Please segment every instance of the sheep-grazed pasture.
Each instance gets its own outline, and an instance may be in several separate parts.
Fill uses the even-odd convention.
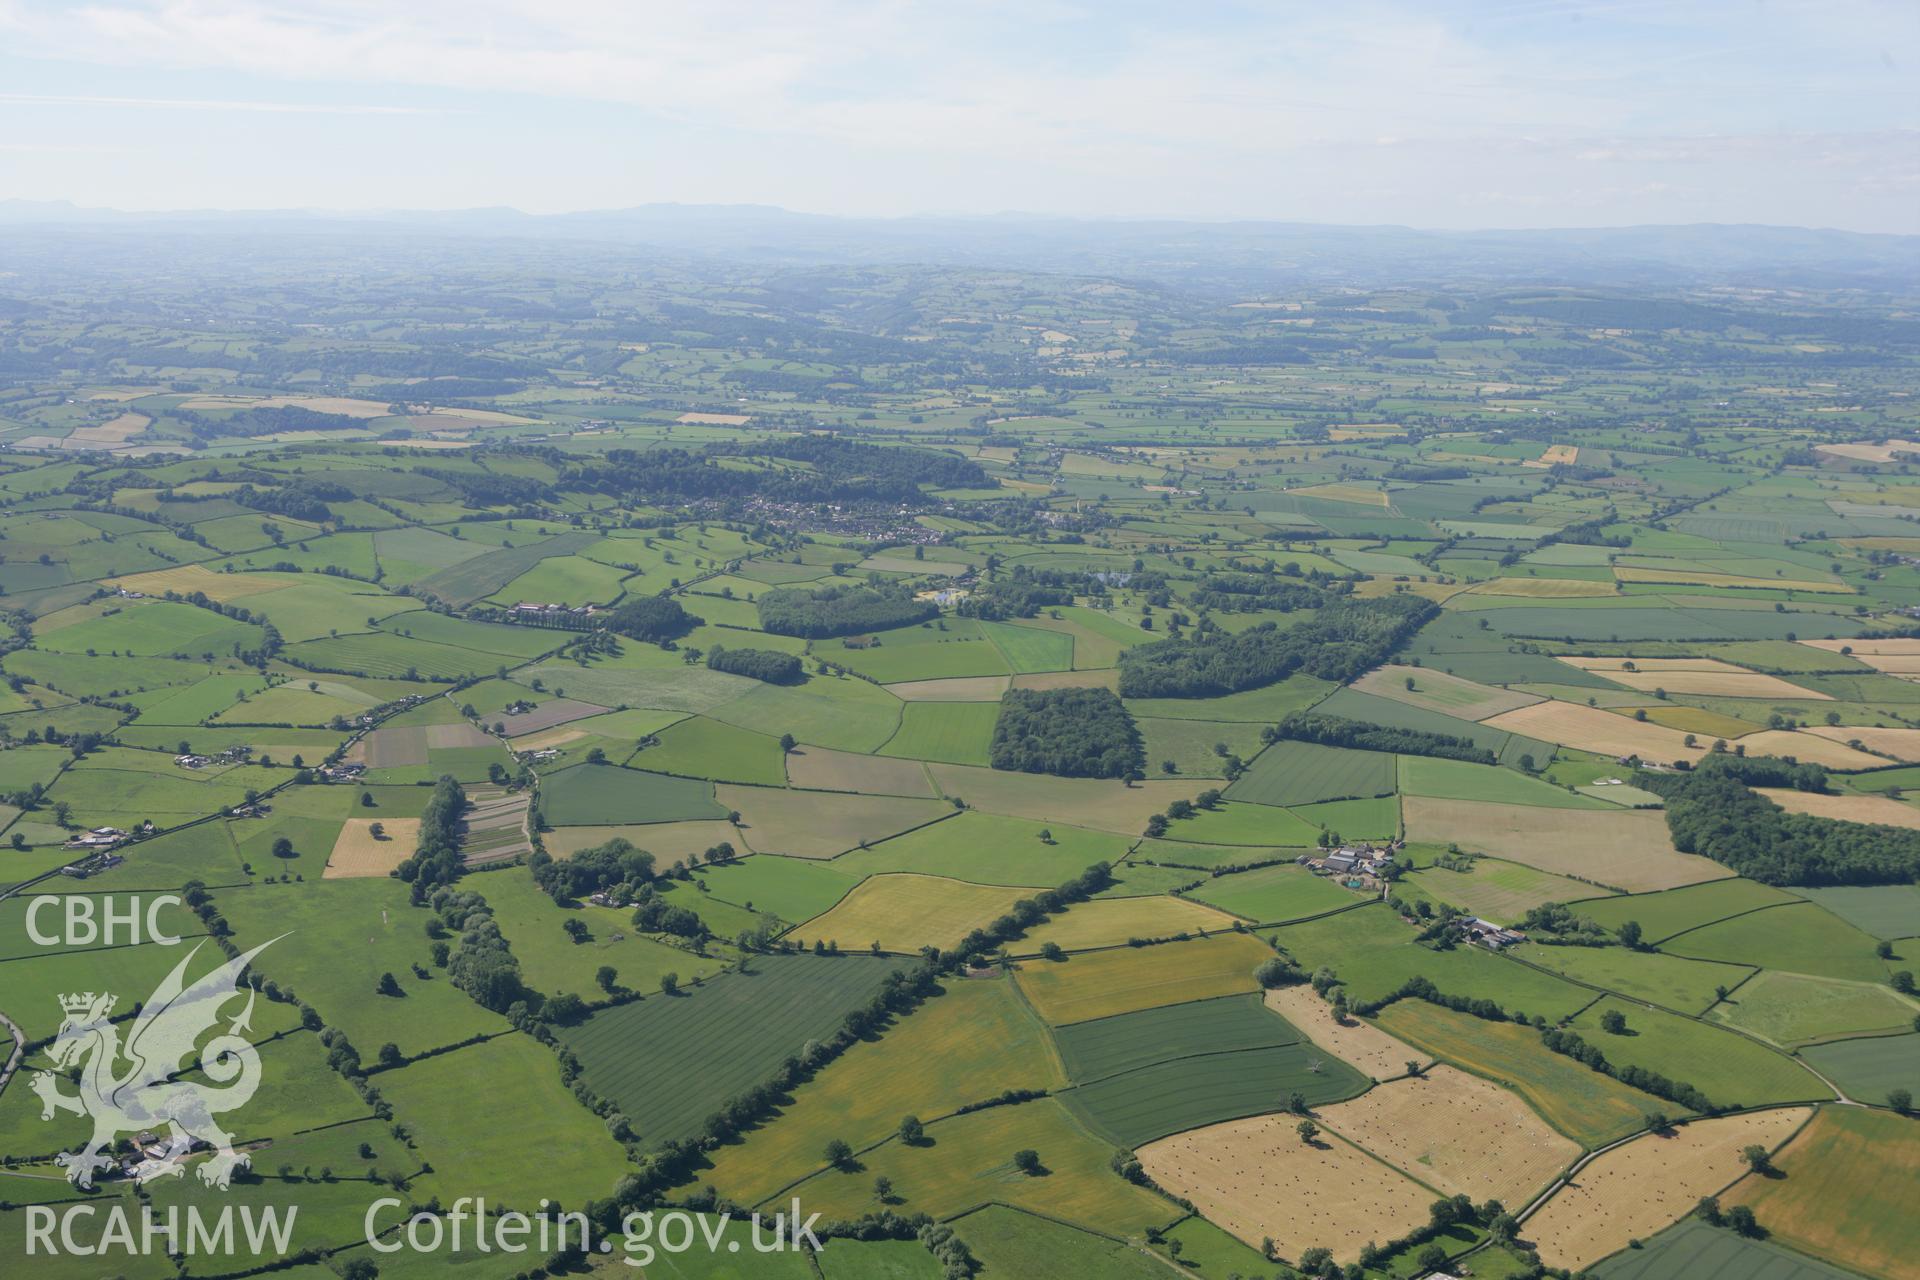
[[[1674,1105],[1624,1085],[1569,1058],[1546,1049],[1535,1030],[1512,1023],[1485,1021],[1422,1001],[1404,999],[1386,1008],[1377,1019],[1380,1028],[1440,1059],[1513,1090],[1531,1103],[1552,1126],[1589,1149],[1643,1127],[1645,1116],[1657,1110],[1675,1114]]]
[[[1408,839],[1438,844],[1458,843],[1464,850],[1483,853],[1602,886],[1640,893],[1730,877],[1731,870],[1704,857],[1679,853],[1674,849],[1663,814],[1646,810],[1575,811],[1532,806],[1408,796],[1402,804]]]
[[[1252,971],[1273,954],[1265,944],[1250,936],[1237,933],[1141,948],[1122,948],[1073,956],[1064,961],[1028,960],[1020,963],[1015,971],[1023,992],[1046,1021],[1057,1026],[1144,1009],[1258,989]]]
[[[1596,893],[1596,887],[1497,858],[1475,859],[1469,872],[1440,867],[1429,867],[1404,877],[1404,882],[1443,902],[1462,908],[1472,914],[1508,925],[1517,925],[1529,910],[1549,902],[1570,902]]]
[[[1920,1002],[1901,995],[1882,983],[1842,981],[1768,969],[1757,974],[1710,1011],[1712,1017],[1790,1049],[1847,1036],[1882,1036],[1911,1031],[1920,1017]]]
[[[1739,987],[1754,974],[1752,967],[1693,959],[1646,950],[1633,950],[1621,947],[1547,946],[1527,948],[1526,960],[1573,980],[1690,1015],[1702,1013],[1715,1001],[1718,989]]]
[[[788,936],[798,942],[831,942],[849,950],[863,950],[876,943],[882,950],[911,953],[922,946],[955,947],[970,931],[987,926],[1034,890],[973,884],[958,880],[917,874],[895,873],[869,876],[827,911],[796,926]]]
[[[1583,1010],[1571,1025],[1587,1042],[1596,1046],[1617,1069],[1634,1066],[1694,1085],[1719,1107],[1756,1106],[1780,1102],[1822,1101],[1833,1098],[1833,1091],[1793,1058],[1753,1040],[1707,1023],[1610,996]],[[1610,1011],[1624,1016],[1627,1031],[1618,1034],[1605,1031],[1601,1022]]]
[[[934,821],[894,837],[844,853],[830,862],[833,869],[852,876],[890,872],[913,872],[954,878],[981,884],[1055,886],[1077,876],[1096,861],[1117,865],[1126,857],[1130,841],[1114,834],[967,811]],[[1192,876],[1182,873],[1182,883]]]
[[[1646,1134],[1596,1158],[1523,1224],[1522,1238],[1534,1244],[1547,1265],[1583,1268],[1678,1220],[1704,1196],[1718,1194],[1741,1177],[1746,1168],[1740,1155],[1742,1148],[1753,1143],[1771,1149],[1784,1142],[1812,1116],[1812,1108],[1790,1107],[1730,1116],[1694,1120],[1663,1134]]]
[[[1680,933],[1751,911],[1794,902],[1797,895],[1744,878],[1730,878],[1659,892],[1594,898],[1576,903],[1575,912],[1614,930],[1629,919],[1640,924],[1645,941],[1655,944]]]
[[[1329,1248],[1337,1261],[1352,1261],[1365,1244],[1396,1238],[1424,1222],[1433,1192],[1335,1135],[1324,1134],[1309,1144],[1296,1133],[1298,1117],[1283,1113],[1234,1120],[1162,1139],[1136,1152],[1145,1170],[1165,1191],[1190,1201],[1209,1219],[1251,1245],[1270,1238],[1281,1256],[1297,1258],[1309,1248]]]
[[[1369,1152],[1448,1195],[1467,1194],[1477,1202],[1493,1197],[1509,1205],[1524,1204],[1581,1154],[1581,1145],[1555,1131],[1512,1092],[1479,1077],[1441,1063],[1417,1077],[1405,1077],[1379,1086],[1354,1099],[1325,1108],[1318,1114],[1322,1123]]]
[[[1920,937],[1920,885],[1881,885],[1868,887],[1846,886],[1795,889],[1795,893],[1812,901],[1859,929],[1881,939]]]
[[[1364,902],[1366,898],[1335,883],[1332,878],[1317,876],[1290,861],[1210,878],[1185,896],[1259,924],[1278,924],[1348,908]]]
[[[1891,965],[1877,956],[1878,941],[1815,904],[1792,902],[1726,919],[1663,941],[1661,948],[1674,954],[1870,983],[1887,981]]]
[[[926,767],[944,796],[963,798],[970,807],[991,813],[1137,835],[1151,814],[1163,811],[1175,799],[1192,799],[1194,788],[1191,782],[1150,780],[1130,786],[1118,780],[1055,777],[933,762]]]
[[[416,818],[377,819],[349,819],[344,823],[327,859],[323,874],[324,878],[386,876],[413,852],[418,843],[420,820]],[[383,829],[377,836],[372,830],[376,825]]]
[[[579,1058],[588,1087],[619,1106],[645,1141],[653,1144],[696,1135],[703,1121],[720,1103],[764,1079],[809,1040],[825,1038],[839,1028],[846,1013],[866,1002],[901,961],[846,955],[837,957],[759,956],[746,971],[735,969],[672,996],[658,995],[604,1010],[561,1032],[561,1040]]]

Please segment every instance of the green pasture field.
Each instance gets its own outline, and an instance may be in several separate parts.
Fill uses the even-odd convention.
[[[69,625],[59,625],[64,619],[56,613],[35,625],[35,645],[52,652],[98,654],[124,653],[135,657],[176,656],[226,657],[236,645],[249,650],[258,648],[264,637],[262,629],[190,605],[160,601],[103,612],[113,606],[75,606],[90,616]]]
[[[811,653],[883,684],[911,680],[1010,674],[1014,670],[998,646],[978,629],[980,625],[964,618],[945,623],[947,630],[936,630],[932,624],[877,633],[881,644],[866,649],[850,648],[838,639],[815,640]]]
[[[999,1106],[927,1124],[929,1142],[913,1148],[894,1140],[859,1156],[860,1170],[820,1171],[793,1190],[807,1207],[834,1216],[857,1216],[871,1206],[874,1177],[889,1176],[901,1201],[895,1212],[946,1216],[990,1202],[1034,1209],[1060,1221],[1119,1236],[1139,1236],[1148,1226],[1165,1227],[1181,1212],[1158,1196],[1114,1176],[1109,1166],[1113,1146],[1089,1134],[1060,1101],[1045,1098],[1012,1106]],[[1047,1174],[1036,1178],[1015,1168],[1012,1157],[1020,1149],[1035,1149]]]
[[[22,745],[0,753],[0,792],[10,793],[17,790],[29,789],[33,784],[50,782],[73,759],[67,750],[56,745],[30,746]]]
[[[1036,1214],[995,1203],[955,1220],[954,1227],[990,1274],[1005,1276],[1012,1280],[1040,1280],[1053,1276],[1097,1276],[1107,1280],[1165,1280],[1166,1266],[1119,1240],[1081,1230]]]
[[[202,946],[186,973],[191,981],[224,962],[212,946],[194,941],[181,948],[148,941],[141,944],[30,954],[0,963],[0,977],[4,977],[8,998],[7,1014],[31,1042],[51,1037],[58,1031],[64,1015],[58,998],[66,993],[87,991],[140,992],[128,999],[139,999],[159,986],[162,979],[196,946]],[[258,1026],[280,1029],[297,1025],[297,1016],[285,1016],[286,1005],[259,1012]]]
[[[1795,893],[1816,903],[1855,927],[1878,938],[1889,939],[1920,937],[1920,885],[1877,885],[1870,887],[1795,888]]]
[[[1855,1280],[1855,1274],[1802,1254],[1761,1241],[1747,1239],[1723,1227],[1715,1227],[1691,1215],[1638,1247],[1621,1252],[1589,1269],[1595,1280]]]
[[[991,740],[1000,709],[998,702],[909,702],[903,705],[899,729],[878,751],[883,756],[985,766],[988,762]]]
[[[1127,700],[1128,710],[1138,719],[1168,718],[1207,721],[1272,724],[1292,712],[1306,709],[1316,704],[1335,688],[1331,683],[1303,675],[1296,675],[1276,684],[1232,694],[1203,698],[1136,698]]]
[[[955,948],[974,929],[984,929],[1011,909],[1028,892],[1015,887],[978,885],[952,879],[914,874],[890,874],[866,878],[829,910],[799,924],[787,936],[797,944],[825,942],[850,949],[874,949],[912,955],[919,947]]]
[[[551,1050],[525,1034],[510,1032],[490,1040],[419,1061],[376,1077],[381,1093],[403,1114],[421,1157],[433,1165],[438,1181],[455,1195],[485,1196],[499,1204],[544,1196],[565,1204],[606,1196],[630,1169],[625,1152],[594,1115],[574,1103]],[[475,1114],[476,1089],[486,1095],[484,1117]],[[542,1153],[532,1170],[525,1163],[528,1151]]]
[[[447,681],[492,672],[502,663],[499,655],[411,638],[385,632],[378,632],[307,641],[287,646],[280,655],[288,663],[316,670]]]
[[[324,726],[340,718],[351,720],[365,712],[373,704],[361,697],[342,697],[308,688],[302,684],[279,686],[237,702],[214,716],[216,723],[252,725],[286,724],[315,727]]]
[[[768,913],[790,923],[807,920],[829,910],[859,883],[860,877],[843,869],[838,861],[809,860],[769,855],[754,855],[733,863],[709,865],[696,873],[696,882],[703,884],[714,897],[757,911]]]
[[[718,958],[700,956],[640,933],[630,924],[631,911],[554,902],[523,868],[507,868],[468,878],[462,885],[483,895],[520,964],[528,986],[550,994],[569,992],[594,1001],[604,997],[596,982],[596,972],[603,964],[615,967],[617,986],[650,995],[659,990],[661,975],[673,972],[682,982],[710,976],[722,968]],[[586,939],[577,943],[563,930],[566,920],[579,920],[588,928]]]
[[[1848,1039],[1804,1047],[1799,1054],[1816,1070],[1833,1081],[1848,1097],[1867,1102],[1883,1102],[1890,1091],[1903,1088],[1920,1097],[1920,1034],[1909,1034]]]
[[[290,585],[244,597],[239,603],[257,615],[265,615],[288,642],[314,639],[339,632],[355,632],[370,628],[381,618],[389,629],[405,623],[393,615],[425,611],[420,601],[387,593],[350,580],[314,574],[290,580]]]
[[[490,550],[481,555],[452,564],[416,581],[414,587],[456,608],[464,608],[501,590],[544,558],[569,555],[598,542],[598,535],[590,532],[568,532],[540,541]]]
[[[450,982],[445,971],[431,967],[425,910],[409,906],[407,887],[397,880],[371,878],[324,880],[215,890],[215,905],[232,925],[236,944],[244,949],[277,938],[254,964],[263,975],[281,983],[325,1013],[331,1024],[340,1027],[369,1060],[382,1043],[393,1042],[410,1055],[507,1028],[505,1020],[479,1006]],[[403,994],[397,997],[376,995],[378,980],[384,972],[394,973]],[[430,977],[420,980],[411,969],[415,963],[427,968]]]
[[[1228,801],[1211,810],[1196,809],[1192,817],[1175,821],[1169,826],[1168,839],[1197,844],[1304,847],[1316,844],[1324,828],[1286,809],[1240,801]]]
[[[609,605],[620,598],[629,575],[627,571],[576,555],[546,557],[499,588],[490,598],[492,603],[505,607],[524,601],[580,606],[590,604]]]
[[[1279,946],[1310,971],[1329,967],[1348,989],[1349,998],[1358,1003],[1388,999],[1414,976],[1426,976],[1446,995],[1491,1000],[1505,1010],[1556,1017],[1569,1016],[1592,1000],[1592,993],[1478,947],[1438,951],[1416,944],[1417,929],[1404,923],[1386,907],[1378,904],[1280,928],[1271,935]]]
[[[1468,873],[1430,865],[1405,877],[1401,883],[1418,889],[1438,900],[1460,907],[1472,914],[1504,924],[1517,925],[1529,910],[1549,902],[1570,902],[1598,892],[1596,887],[1512,862],[1489,858],[1475,859]]]
[[[941,1280],[945,1269],[925,1246],[914,1240],[842,1241],[830,1252],[824,1249],[813,1257],[825,1280]]]
[[[1291,861],[1304,854],[1318,855],[1321,851],[1314,846],[1270,847],[1196,844],[1172,839],[1143,839],[1138,842],[1134,856],[1139,860],[1164,864],[1169,867],[1209,869],[1256,864],[1278,860]]]
[[[1141,948],[1125,948],[1082,954],[1063,961],[1028,960],[1015,969],[1022,991],[1043,1019],[1056,1026],[1196,1000],[1257,990],[1252,971],[1273,954],[1266,945],[1250,936],[1235,933]]]
[[[610,825],[724,818],[728,811],[713,799],[712,783],[598,764],[582,764],[542,777],[536,802],[546,820],[553,825]]]
[[[1224,777],[1225,758],[1218,752],[1221,746],[1244,761],[1253,759],[1261,750],[1258,728],[1250,724],[1184,719],[1161,718],[1137,721],[1142,736],[1145,758],[1150,768],[1162,777],[1162,761],[1173,760],[1177,776],[1203,778]]]
[[[1199,1216],[1189,1216],[1165,1233],[1165,1242],[1178,1241],[1178,1263],[1204,1277],[1224,1277],[1232,1273],[1257,1274],[1269,1264],[1259,1251]],[[1163,1243],[1160,1251],[1164,1254],[1169,1245]]]
[[[212,717],[229,708],[243,695],[258,693],[268,687],[269,682],[252,672],[224,672],[208,676],[184,687],[174,686],[159,689],[130,699],[142,709],[137,722],[144,724],[195,724]]]
[[[1399,790],[1404,794],[1453,799],[1487,801],[1554,808],[1587,809],[1607,807],[1607,803],[1543,782],[1513,769],[1431,757],[1404,755],[1399,757]]]
[[[387,617],[380,622],[380,630],[431,642],[524,660],[530,660],[552,652],[576,637],[577,633],[531,626],[478,622],[425,611]]]
[[[1590,900],[1580,902],[1576,913],[1613,929],[1630,920],[1640,923],[1645,941],[1653,943],[1747,912],[1794,902],[1794,895],[1748,879],[1736,878],[1645,894],[1607,897],[1597,889]]]
[[[1115,834],[969,811],[841,855],[829,864],[835,872],[855,877],[886,872],[915,872],[989,884],[1052,886],[1066,882],[1098,860],[1116,864],[1125,856],[1132,841]],[[1050,841],[1040,839],[1042,831],[1050,834]]]
[[[1517,957],[1583,984],[1649,1002],[1688,1015],[1701,1015],[1715,1002],[1718,988],[1739,989],[1755,972],[1744,966],[1697,960],[1650,951],[1629,951],[1622,947],[1528,946]]]
[[[751,849],[761,853],[781,853],[810,858],[831,858],[865,844],[872,845],[936,821],[949,820],[955,809],[941,801],[890,796],[850,796],[845,794],[719,784],[714,793],[723,811],[741,812],[740,832]]]
[[[1341,887],[1328,878],[1317,876],[1290,862],[1212,878],[1184,895],[1259,924],[1276,924],[1357,906],[1367,899]]]
[[[982,622],[980,626],[982,634],[998,648],[1013,672],[1024,673],[1067,670],[1074,668],[1075,640],[1073,636],[1024,625],[1000,622]]]
[[[1637,1066],[1695,1086],[1719,1106],[1730,1107],[1829,1099],[1833,1093],[1793,1058],[1711,1024],[1649,1008],[1641,1004],[1610,997],[1584,1009],[1571,1025],[1585,1039],[1596,1046],[1615,1067]],[[1611,1034],[1600,1029],[1600,1018],[1609,1011],[1622,1012],[1627,1022],[1626,1034]]]
[[[1359,692],[1352,688],[1343,688],[1334,692],[1313,709],[1320,713],[1396,728],[1406,728],[1464,738],[1479,747],[1493,752],[1503,760],[1507,759],[1510,744],[1518,743],[1514,758],[1521,752],[1531,753],[1537,765],[1543,765],[1554,757],[1552,745],[1434,711]]]
[[[635,705],[671,705],[679,709],[705,712],[716,719],[760,732],[774,734],[791,733],[801,742],[844,751],[875,752],[894,735],[901,723],[902,701],[884,689],[853,677],[816,677],[797,687],[778,686],[708,671],[708,676],[725,677],[732,693],[706,706],[689,706],[622,698]]]
[[[643,749],[629,762],[634,766],[666,774],[779,787],[786,782],[784,755],[776,738],[694,715],[658,732],[659,745]]]
[[[831,958],[768,955],[752,958],[750,971],[732,970],[674,996],[655,996],[605,1010],[560,1033],[560,1040],[579,1058],[588,1087],[618,1105],[644,1140],[651,1145],[696,1134],[706,1116],[728,1099],[766,1078],[807,1040],[825,1038],[838,1028],[846,1012],[864,1004],[899,962],[850,955]]]
[[[908,1113],[927,1121],[1010,1089],[1056,1088],[1065,1081],[1043,1027],[1019,997],[1010,979],[1002,978],[948,979],[942,992],[892,1024],[878,1037],[865,1039],[797,1089],[773,1118],[708,1153],[711,1167],[699,1176],[727,1196],[754,1205],[778,1194],[785,1183],[821,1166],[826,1142],[839,1137],[858,1150],[889,1137]]]
[[[1914,1029],[1920,1016],[1920,1001],[1904,998],[1882,984],[1844,982],[1773,970],[1761,971],[1712,1010],[1712,1017],[1790,1049],[1847,1036],[1892,1034]]]
[[[1645,1128],[1645,1117],[1657,1111],[1673,1116],[1679,1113],[1674,1104],[1622,1084],[1571,1059],[1546,1049],[1533,1029],[1510,1023],[1489,1022],[1418,1000],[1404,1000],[1385,1008],[1376,1021],[1383,1030],[1446,1062],[1510,1088],[1532,1105],[1551,1126],[1590,1149]]]
[[[1296,817],[1322,827],[1345,842],[1361,839],[1388,840],[1401,835],[1400,801],[1397,795],[1376,798],[1332,801],[1296,807],[1291,811]]]
[[[1395,791],[1395,757],[1389,753],[1353,750],[1294,741],[1278,741],[1261,753],[1245,773],[1225,791],[1229,799],[1276,806],[1301,805],[1333,800],[1389,795]]]
[[[1865,982],[1885,982],[1890,965],[1876,956],[1877,940],[1811,903],[1791,903],[1724,920],[1660,942],[1662,949],[1677,954]]]
[[[59,653],[36,648],[9,651],[0,662],[8,674],[20,676],[73,697],[132,693],[170,688],[193,683],[209,675],[211,668],[207,662],[163,657],[90,657],[82,653]],[[223,670],[246,671],[229,657],[222,657],[214,664]]]

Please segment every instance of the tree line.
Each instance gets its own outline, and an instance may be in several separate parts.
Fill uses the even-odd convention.
[[[1438,757],[1492,765],[1498,762],[1496,754],[1467,738],[1418,729],[1380,725],[1333,715],[1303,711],[1291,713],[1277,724],[1261,729],[1262,742],[1293,740],[1338,747]]]

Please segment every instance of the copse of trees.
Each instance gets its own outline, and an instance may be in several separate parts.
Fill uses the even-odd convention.
[[[442,775],[422,813],[416,851],[393,871],[395,877],[413,884],[413,898],[416,903],[423,901],[430,889],[451,883],[464,868],[459,844],[460,822],[466,803],[464,789],[452,776]]]
[[[714,444],[698,452],[673,448],[639,451],[623,449],[610,450],[604,459],[567,471],[559,485],[625,498],[660,496],[683,500],[726,500],[759,497],[782,502],[874,503],[924,505],[924,488],[993,488],[993,482],[976,462],[952,454],[903,446],[882,446],[827,437],[800,436],[782,440]],[[719,464],[726,457],[776,458],[810,464],[805,468],[785,467],[739,468]]]
[[[1332,746],[1438,757],[1487,764],[1497,764],[1496,754],[1466,738],[1416,729],[1379,725],[1332,715],[1297,711],[1262,731],[1262,741],[1294,740]]]
[[[710,669],[746,676],[769,683],[787,685],[800,683],[804,676],[803,663],[797,655],[759,648],[728,648],[715,643],[708,651],[706,661]]]
[[[1128,649],[1120,657],[1120,694],[1125,697],[1210,697],[1271,685],[1300,671],[1343,684],[1379,664],[1439,611],[1433,603],[1410,594],[1369,599],[1337,598],[1310,617],[1284,630],[1269,622],[1236,634],[1209,631],[1186,638],[1165,640]]]
[[[653,880],[655,856],[619,836],[602,844],[578,851],[566,860],[556,860],[544,852],[535,852],[529,859],[529,868],[536,883],[558,903],[625,885],[636,888]]]
[[[1695,771],[1670,773],[1643,771],[1636,775],[1637,784],[1663,797],[1671,839],[1680,852],[1706,856],[1749,878],[1775,885],[1908,884],[1920,878],[1920,831],[1877,824],[1870,825],[1789,812],[1748,787],[1736,772],[1711,758]]]
[[[990,764],[996,769],[1077,777],[1123,778],[1142,770],[1145,750],[1140,732],[1122,702],[1111,690],[1096,687],[1043,690],[1013,689],[1003,696],[990,747]]]
[[[607,625],[618,634],[647,643],[659,643],[680,638],[705,621],[687,612],[676,600],[662,596],[639,596],[624,602],[609,613]]]
[[[863,587],[833,587],[818,589],[787,588],[763,592],[756,604],[762,629],[770,633],[816,639],[860,634],[930,621],[939,615],[938,607],[931,602],[915,600],[906,587],[888,584]]]

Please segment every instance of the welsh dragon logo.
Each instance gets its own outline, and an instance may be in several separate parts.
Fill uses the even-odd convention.
[[[124,1045],[110,1017],[118,997],[90,992],[60,996],[65,1018],[47,1054],[60,1072],[79,1066],[77,1096],[60,1092],[61,1075],[39,1070],[30,1084],[42,1101],[41,1120],[52,1120],[61,1110],[92,1118],[93,1136],[80,1150],[56,1156],[74,1186],[91,1188],[95,1171],[112,1167],[113,1161],[102,1153],[120,1134],[167,1128],[171,1135],[131,1171],[136,1182],[182,1174],[184,1166],[178,1159],[198,1141],[211,1145],[214,1153],[197,1167],[198,1177],[209,1186],[228,1189],[235,1170],[249,1165],[249,1156],[233,1149],[233,1136],[214,1122],[214,1115],[240,1108],[254,1095],[260,1080],[260,1053],[247,1038],[256,992],[248,990],[246,1007],[221,1032],[195,1051],[200,1037],[219,1022],[221,1007],[239,994],[238,976],[272,940],[240,955],[188,985],[183,978],[201,943],[175,966],[134,1018]],[[175,1078],[197,1065],[199,1075],[221,1087]]]

